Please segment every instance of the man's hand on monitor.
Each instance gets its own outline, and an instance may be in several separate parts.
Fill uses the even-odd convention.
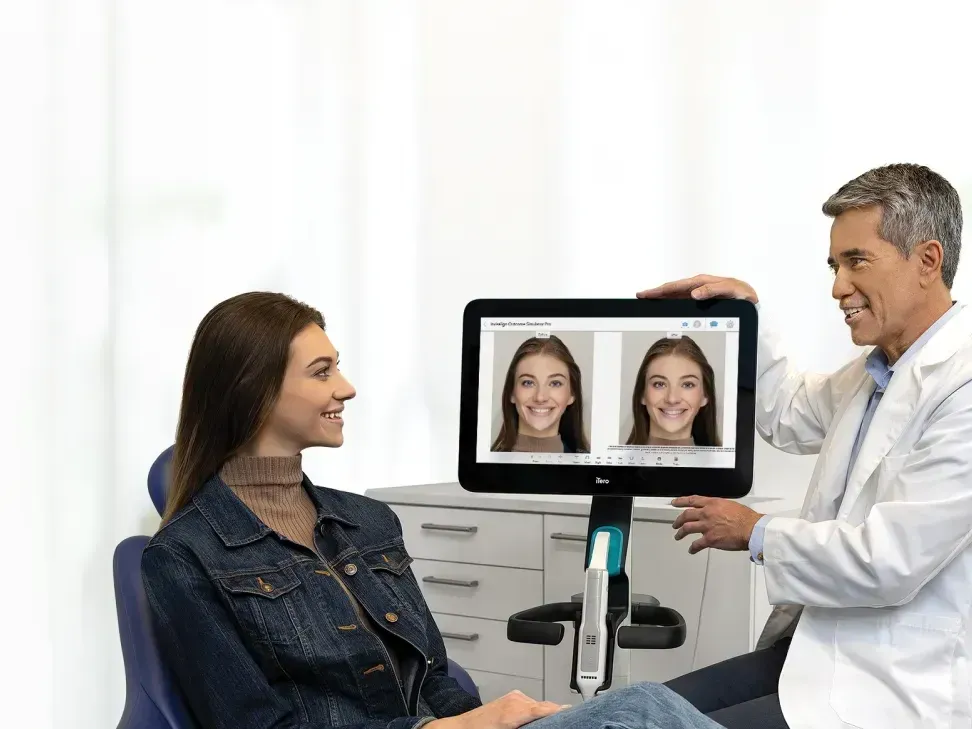
[[[737,279],[701,274],[693,277],[669,282],[653,288],[642,291],[637,294],[637,298],[692,298],[698,300],[703,300],[713,298],[729,298],[744,299],[754,304],[758,303],[758,297],[752,286],[745,282]]]
[[[689,547],[689,553],[694,554],[706,548],[713,548],[728,551],[740,551],[748,549],[753,530],[756,524],[763,515],[735,501],[719,498],[696,496],[674,498],[672,505],[678,507],[687,507],[673,522],[673,529],[677,529],[674,539],[679,540],[690,534],[701,534],[700,538],[695,540]]]

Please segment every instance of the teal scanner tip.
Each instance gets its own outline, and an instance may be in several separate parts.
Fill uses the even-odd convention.
[[[622,532],[618,527],[610,526],[603,526],[597,528],[592,534],[588,546],[587,565],[589,566],[592,555],[594,543],[598,534],[606,531],[609,535],[609,543],[607,565],[608,574],[613,577],[621,573],[621,555],[623,539]]]

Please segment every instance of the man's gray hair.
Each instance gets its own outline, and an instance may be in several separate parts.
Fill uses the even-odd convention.
[[[927,167],[913,164],[894,164],[873,169],[846,183],[823,204],[823,214],[834,218],[847,210],[879,205],[883,211],[879,233],[880,237],[894,245],[907,258],[919,243],[930,240],[938,240],[943,247],[942,278],[946,286],[951,289],[959,262],[963,220],[959,195],[949,182]]]

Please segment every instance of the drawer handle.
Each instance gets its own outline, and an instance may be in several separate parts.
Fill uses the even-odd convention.
[[[446,578],[440,578],[433,576],[427,576],[422,578],[422,581],[426,583],[463,587],[474,588],[479,586],[479,580],[461,580]]]
[[[441,637],[445,639],[452,639],[470,642],[476,641],[480,638],[478,633],[463,633],[441,632]]]
[[[472,533],[478,532],[478,526],[466,526],[446,525],[430,523],[422,523],[421,528],[426,530],[455,532]]]
[[[559,532],[555,532],[550,534],[550,539],[555,540],[585,542],[587,541],[587,537],[583,535]]]

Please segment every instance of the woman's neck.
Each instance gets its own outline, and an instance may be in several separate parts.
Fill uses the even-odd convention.
[[[302,449],[292,443],[276,437],[272,434],[260,434],[244,447],[238,451],[238,455],[251,458],[265,458],[269,457],[286,458],[300,455]]]
[[[521,420],[518,426],[518,435],[536,439],[547,438],[552,438],[559,435],[559,422],[543,431],[539,431],[531,427]]]

